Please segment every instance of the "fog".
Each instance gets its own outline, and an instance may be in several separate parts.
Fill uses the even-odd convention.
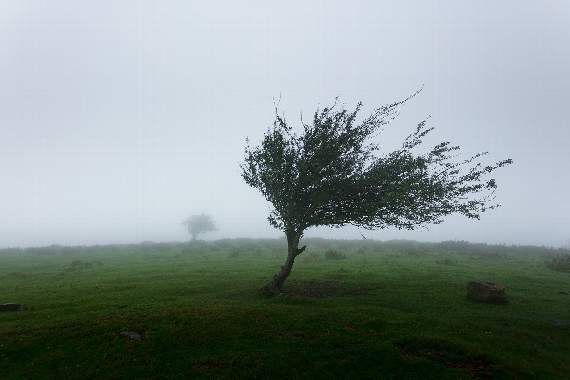
[[[285,2],[235,1],[16,1],[2,0],[0,8],[0,247],[58,244],[92,244],[182,240],[190,238],[181,223],[188,215],[204,212],[216,219],[219,230],[206,236],[211,239],[231,237],[279,237],[280,233],[269,226],[266,219],[270,207],[260,194],[242,181],[239,168],[246,136],[256,143],[273,120],[274,99],[281,97],[280,106],[290,122],[298,123],[301,113],[308,115],[338,97],[349,106],[364,101],[364,114],[379,106],[405,97],[423,85],[423,91],[403,108],[400,116],[381,137],[387,150],[394,147],[426,116],[431,115],[430,124],[436,128],[428,143],[448,139],[462,146],[465,155],[489,150],[489,160],[512,158],[515,165],[496,171],[500,209],[486,214],[477,222],[452,216],[443,224],[416,231],[311,228],[306,235],[333,238],[360,238],[360,233],[375,239],[459,240],[513,244],[559,245],[570,239],[570,128],[567,116],[570,85],[570,3],[566,1],[354,1],[289,1]]]

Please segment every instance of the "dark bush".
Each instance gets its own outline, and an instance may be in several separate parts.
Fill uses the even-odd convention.
[[[70,264],[64,267],[64,271],[71,272],[80,271],[92,269],[103,265],[104,264],[99,261],[89,261],[77,260],[73,260]]]
[[[234,250],[230,252],[228,256],[230,258],[237,258],[241,256],[241,252],[238,250]]]
[[[346,256],[342,253],[339,252],[335,250],[330,250],[330,249],[326,251],[324,255],[325,259],[330,260],[339,260],[346,259]]]
[[[442,265],[455,265],[456,263],[455,261],[451,259],[446,257],[447,258],[443,258],[435,261],[437,262],[435,263]]]
[[[316,263],[320,261],[321,261],[321,256],[315,252],[308,252],[302,256],[302,261],[306,263]]]
[[[560,255],[554,257],[548,261],[546,262],[546,266],[551,269],[556,271],[563,272],[570,272],[570,255]]]

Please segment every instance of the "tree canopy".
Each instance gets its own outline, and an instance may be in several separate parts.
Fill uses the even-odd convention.
[[[202,213],[203,214],[193,215],[187,219],[183,222],[192,238],[192,240],[196,240],[199,234],[218,230],[213,220],[209,215]]]

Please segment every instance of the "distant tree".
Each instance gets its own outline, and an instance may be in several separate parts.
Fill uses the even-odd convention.
[[[194,215],[185,220],[183,223],[187,228],[188,232],[191,236],[192,241],[196,240],[199,234],[205,233],[207,232],[216,231],[217,229],[212,219],[209,215],[205,214],[200,214],[198,215]]]
[[[259,146],[252,147],[246,138],[245,159],[241,165],[243,181],[257,190],[274,206],[267,220],[272,226],[285,232],[288,244],[287,257],[284,264],[263,289],[267,294],[279,293],[293,266],[295,258],[305,250],[305,246],[298,248],[305,229],[316,226],[340,227],[349,224],[369,229],[392,227],[411,230],[423,226],[441,223],[444,216],[456,213],[477,220],[482,213],[500,206],[493,203],[496,181],[488,176],[496,169],[512,163],[510,159],[483,166],[479,159],[486,153],[479,153],[465,160],[455,160],[455,154],[460,148],[447,141],[441,142],[425,152],[417,152],[424,138],[433,128],[427,126],[426,120],[420,122],[399,148],[389,153],[380,153],[379,144],[371,140],[398,115],[400,107],[420,91],[405,99],[380,107],[361,120],[356,120],[363,103],[350,111],[336,101],[332,106],[316,110],[311,123],[301,122],[302,130],[297,134],[276,108],[274,125],[267,130]]]

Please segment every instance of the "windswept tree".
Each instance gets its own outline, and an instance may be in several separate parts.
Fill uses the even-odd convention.
[[[203,213],[198,215],[193,215],[184,221],[182,224],[186,226],[188,232],[191,236],[192,241],[196,240],[198,235],[200,234],[217,230],[212,218],[208,215]]]
[[[291,272],[295,259],[305,250],[305,246],[299,247],[304,231],[311,227],[352,225],[368,229],[382,229],[388,227],[410,230],[442,222],[444,217],[451,214],[460,214],[472,219],[479,219],[481,213],[499,207],[493,200],[497,182],[489,176],[497,169],[513,162],[509,159],[486,165],[480,161],[487,153],[479,153],[465,159],[456,159],[460,147],[444,141],[428,149],[420,149],[423,139],[433,128],[428,126],[426,120],[420,122],[399,148],[391,152],[382,152],[375,138],[398,114],[400,107],[420,91],[405,99],[377,108],[368,117],[358,118],[363,103],[358,104],[354,110],[348,110],[336,101],[332,106],[316,110],[310,123],[302,121],[297,133],[276,108],[274,125],[267,130],[259,146],[252,146],[246,138],[245,158],[241,166],[243,178],[247,184],[260,191],[273,208],[268,218],[269,224],[285,233],[288,245],[287,257],[284,264],[263,289],[266,293],[273,294],[281,292],[284,283]]]

